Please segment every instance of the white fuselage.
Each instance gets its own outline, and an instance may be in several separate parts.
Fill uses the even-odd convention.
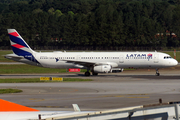
[[[8,29],[8,34],[10,38],[10,41],[12,49],[14,53],[15,54],[10,54],[5,56],[6,58],[14,60],[19,62],[23,62],[32,65],[51,68],[83,68],[87,69],[87,72],[85,72],[85,76],[89,76],[91,71],[93,75],[98,75],[98,73],[108,73],[112,72],[116,69],[117,70],[123,68],[156,68],[156,74],[159,76],[158,68],[171,67],[177,65],[178,63],[175,59],[171,58],[168,54],[157,52],[104,52],[41,52],[37,52],[33,51],[15,29]]]
[[[100,64],[100,63],[104,64],[108,64],[112,66],[112,68],[160,68],[169,67],[177,65],[177,61],[169,56],[168,54],[157,52],[41,52],[43,53],[39,52],[33,54],[36,59],[43,67],[56,68],[83,68],[82,64],[79,65],[78,62],[84,63],[88,63],[88,62],[92,63],[96,63]],[[75,62],[72,61],[77,61]]]

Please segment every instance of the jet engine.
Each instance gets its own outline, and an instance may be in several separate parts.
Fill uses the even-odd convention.
[[[107,73],[112,72],[112,68],[111,65],[101,65],[99,66],[95,66],[93,69],[94,72],[97,73]]]

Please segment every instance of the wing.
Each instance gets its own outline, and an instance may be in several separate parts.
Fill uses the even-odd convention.
[[[84,66],[85,67],[89,67],[101,65],[111,65],[113,67],[118,67],[118,64],[115,62],[104,62],[90,61],[81,61],[67,60],[62,60],[65,61],[68,63],[72,63]]]
[[[95,66],[97,64],[99,64],[93,61],[81,61],[67,60],[62,60],[65,61],[68,63],[72,63],[84,66],[84,67],[88,67]]]

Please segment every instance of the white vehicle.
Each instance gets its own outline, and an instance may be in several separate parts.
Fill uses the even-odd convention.
[[[173,59],[170,55],[164,53],[156,52],[102,52],[65,52],[58,51],[60,52],[36,52],[32,50],[15,29],[8,29],[8,33],[10,38],[11,46],[14,53],[15,54],[9,54],[5,56],[6,58],[32,65],[33,65],[50,68],[76,68],[87,69],[87,72],[85,72],[85,76],[90,76],[90,70],[92,73],[92,75],[98,75],[98,73],[111,73],[114,69],[116,72],[119,68],[121,72],[122,70],[123,72],[123,68],[155,68],[156,70],[156,75],[159,76],[160,74],[158,71],[159,68],[162,68],[175,66],[178,64],[177,60]]]

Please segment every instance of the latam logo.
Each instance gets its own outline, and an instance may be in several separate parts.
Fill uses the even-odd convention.
[[[152,57],[152,54],[150,53],[146,55],[149,57]]]
[[[128,54],[126,55],[126,59],[149,59],[147,60],[152,59],[153,54],[149,53],[150,54]]]
[[[58,58],[54,58],[56,59],[56,63],[57,62],[60,60]]]

